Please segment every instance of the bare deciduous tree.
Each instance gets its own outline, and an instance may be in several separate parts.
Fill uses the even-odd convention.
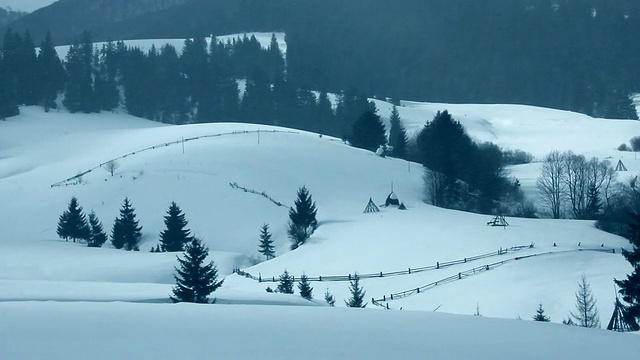
[[[559,219],[562,214],[562,206],[565,195],[565,184],[563,180],[565,171],[564,172],[563,155],[558,151],[553,151],[544,158],[540,176],[538,178],[536,184],[540,192],[540,196],[543,203],[551,212],[552,218]]]
[[[113,176],[115,171],[120,167],[119,163],[115,160],[111,160],[104,164],[104,166],[105,170],[109,172],[111,176]]]
[[[570,321],[577,326],[593,328],[600,328],[600,322],[599,313],[596,304],[596,300],[593,295],[589,284],[586,279],[586,276],[583,274],[579,283],[579,287],[575,294],[576,300],[576,313],[572,312],[570,314]]]

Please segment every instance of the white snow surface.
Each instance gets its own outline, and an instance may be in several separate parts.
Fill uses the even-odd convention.
[[[38,9],[52,4],[58,0],[0,0],[0,7],[7,9],[10,9],[18,11],[28,12],[32,12]]]
[[[618,250],[629,245],[625,239],[599,231],[588,221],[508,218],[509,228],[486,226],[491,217],[437,208],[423,202],[421,166],[350,147],[338,139],[305,132],[260,125],[227,123],[169,126],[114,112],[86,115],[22,107],[20,115],[0,122],[0,259],[0,359],[179,358],[186,347],[194,357],[253,358],[290,358],[304,349],[307,358],[493,358],[612,358],[640,350],[637,336],[530,322],[540,302],[554,323],[562,322],[574,308],[574,293],[581,275],[585,274],[598,301],[602,324],[606,325],[614,307],[613,278],[622,278],[632,270]],[[636,175],[640,166],[632,155],[614,149],[640,132],[640,122],[589,118],[575,113],[515,105],[459,105],[404,103],[399,109],[407,127],[416,131],[439,110],[448,109],[474,137],[541,155],[553,149],[569,149],[591,156],[622,158],[630,171],[622,176]],[[215,294],[218,305],[169,305],[176,253],[149,253],[164,227],[163,217],[172,200],[184,210],[190,229],[206,243],[225,283]],[[73,195],[87,211],[94,210],[109,232],[125,196],[129,197],[144,230],[140,253],[109,248],[92,248],[58,239],[55,225]],[[411,274],[362,279],[369,305],[364,310],[328,308],[322,300],[325,289],[334,294],[339,308],[349,296],[348,282],[312,282],[316,300],[309,302],[296,295],[266,293],[265,288],[276,284],[229,274],[236,267],[267,280],[287,270],[297,277],[379,273],[415,269]],[[317,204],[319,227],[306,244],[290,252],[286,232],[289,207],[302,184],[308,188]],[[473,268],[533,254],[539,255],[511,261],[401,299],[389,300],[389,294],[414,289]],[[269,223],[276,246],[277,258],[249,267],[249,256],[257,255],[259,229]],[[369,198],[382,205],[393,183],[395,193],[408,210],[381,207],[380,213],[362,214]],[[120,160],[113,178],[100,167],[84,175],[79,185],[50,186],[116,157]],[[415,272],[417,268],[487,253],[495,255],[439,269]],[[278,206],[264,197],[230,187],[230,182],[265,194],[287,206]],[[511,169],[535,180],[537,163]],[[529,243],[534,247],[499,255],[498,250]],[[382,117],[387,117],[392,105],[377,101]],[[390,312],[370,303],[384,296]],[[180,329],[178,348],[170,329]],[[139,336],[133,341],[125,341],[124,333]],[[592,249],[616,249],[616,253],[597,252]],[[483,317],[472,317],[478,306]]]

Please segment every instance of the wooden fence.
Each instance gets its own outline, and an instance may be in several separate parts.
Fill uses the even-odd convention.
[[[503,255],[534,247],[534,243],[526,245],[515,246],[508,248],[500,248],[499,250],[479,255],[468,257],[461,259],[443,262],[437,262],[433,265],[418,267],[411,267],[404,270],[395,271],[358,274],[359,279],[365,279],[385,277],[403,275],[407,275],[426,271],[439,269],[470,262],[486,258]],[[354,274],[347,274],[349,275],[308,276],[308,281],[322,282],[323,281],[352,281]],[[233,272],[241,276],[260,282],[278,282],[280,278],[276,276],[264,277],[260,274],[256,276],[239,269],[234,269]]]
[[[602,248],[584,248],[571,250],[555,251],[518,256],[500,261],[476,267],[442,279],[411,289],[390,294],[389,296],[385,295],[378,299],[372,298],[372,304],[388,309],[389,309],[388,302],[408,297],[409,296],[419,294],[437,286],[464,279],[464,278],[484,272],[505,264],[509,262],[540,256],[573,252],[589,251],[593,251],[611,253],[616,253],[614,248]]]
[[[300,132],[279,130],[247,130],[243,131],[237,131],[205,135],[187,138],[155,145],[131,152],[104,162],[87,170],[73,176],[50,185],[51,188],[56,187],[74,185],[79,184],[82,177],[87,174],[103,166],[112,161],[120,160],[140,153],[174,145],[182,145],[187,142],[208,138],[221,137],[221,136],[234,135],[250,134],[254,133],[258,134],[269,133],[300,134]]]

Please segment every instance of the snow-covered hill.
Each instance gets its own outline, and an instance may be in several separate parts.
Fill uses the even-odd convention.
[[[141,332],[201,316],[201,307],[161,305],[78,304],[84,313],[100,313],[99,318],[68,315],[75,305],[30,303],[25,300],[166,303],[173,281],[174,254],[148,252],[157,242],[170,201],[176,201],[184,211],[192,231],[207,243],[222,275],[228,275],[223,286],[215,295],[221,304],[236,304],[224,308],[220,324],[231,333],[243,332],[240,324],[266,329],[273,316],[303,316],[321,333],[343,327],[335,322],[357,323],[356,332],[371,328],[379,321],[394,329],[412,317],[406,331],[412,336],[390,335],[389,341],[415,345],[396,349],[398,354],[429,354],[417,339],[429,338],[428,329],[443,326],[440,343],[458,328],[487,326],[503,334],[523,332],[520,344],[531,344],[529,337],[583,337],[593,351],[613,335],[552,325],[542,330],[543,325],[428,314],[364,311],[364,316],[326,308],[311,311],[264,307],[244,308],[238,304],[286,304],[323,306],[322,294],[327,289],[335,295],[339,306],[348,296],[348,282],[313,282],[316,302],[305,302],[298,295],[266,294],[267,284],[230,274],[235,266],[262,278],[277,277],[285,268],[295,275],[323,276],[400,271],[468,258],[467,262],[432,270],[362,280],[368,298],[384,298],[392,309],[433,311],[472,315],[478,305],[484,317],[530,318],[541,301],[554,322],[560,322],[574,306],[573,293],[583,272],[591,283],[604,323],[612,313],[614,296],[612,278],[621,278],[632,269],[618,252],[595,252],[629,245],[625,239],[596,230],[592,222],[512,219],[508,228],[486,226],[491,217],[436,208],[423,203],[421,166],[348,147],[338,139],[284,128],[230,123],[168,126],[116,113],[85,115],[23,108],[21,115],[0,122],[0,251],[0,302],[0,315],[2,333],[31,311],[44,314],[43,323],[55,323],[60,316],[76,326],[95,322],[109,330],[133,322]],[[438,110],[447,109],[477,138],[533,152],[537,157],[555,149],[622,157],[633,175],[640,169],[640,163],[614,148],[640,131],[640,122],[593,119],[570,113],[532,107],[423,104],[408,103],[399,110],[409,128],[417,129]],[[129,196],[144,230],[140,253],[107,248],[96,249],[59,240],[55,234],[57,219],[74,195],[86,211],[94,210],[109,231],[124,198]],[[290,252],[285,229],[289,210],[260,196],[231,187],[231,183],[261,192],[286,205],[292,205],[299,186],[306,185],[317,204],[320,227],[306,245]],[[277,258],[250,268],[248,257],[257,254],[259,229],[265,223],[270,224],[277,247]],[[380,213],[366,214],[362,212],[369,199],[383,203],[392,185],[407,211],[384,207]],[[413,289],[460,273],[462,278],[401,299],[387,300],[390,294]],[[29,326],[39,319],[34,315],[12,336],[9,358],[18,358]],[[97,166],[116,157],[120,166],[113,177]],[[502,261],[506,263],[466,276],[466,270]],[[534,247],[498,255],[499,250],[530,243]],[[453,340],[454,353],[464,358],[463,340]],[[318,358],[349,351],[337,344],[334,353],[317,351]],[[27,353],[31,359],[47,353],[45,347]],[[239,345],[229,356],[248,358]],[[140,319],[148,314],[160,314],[155,323]],[[290,334],[300,334],[295,326],[277,328]],[[62,181],[93,168],[79,180]],[[384,117],[391,105],[377,102]],[[496,255],[473,261],[474,256],[492,252]],[[431,353],[448,357],[444,347]],[[509,344],[521,337],[506,334]],[[114,321],[109,313],[127,314]],[[51,347],[51,354],[59,354],[64,348]],[[359,341],[374,341],[361,333]],[[486,343],[498,344],[498,340],[483,338]],[[482,342],[473,342],[470,349],[476,350]],[[154,349],[143,354],[152,358]],[[337,331],[329,339],[339,339]]]

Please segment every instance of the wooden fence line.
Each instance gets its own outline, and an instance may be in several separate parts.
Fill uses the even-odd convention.
[[[591,251],[611,253],[615,253],[615,248],[584,248],[582,249],[578,249],[558,251],[552,251],[544,253],[538,253],[515,257],[473,268],[433,282],[411,289],[390,294],[388,298],[385,294],[379,299],[372,298],[372,304],[388,309],[389,309],[388,301],[396,300],[420,293],[433,288],[437,286],[456,281],[472,275],[478,274],[509,262],[540,256],[563,253],[587,251]]]
[[[289,207],[277,201],[271,197],[267,195],[265,191],[260,192],[240,186],[235,182],[229,184],[232,188],[242,190],[245,192],[257,195],[259,195],[267,199],[273,203],[278,206],[283,207],[289,208]]]
[[[358,274],[359,279],[367,279],[411,274],[431,270],[439,269],[474,261],[481,259],[495,256],[504,255],[510,252],[516,252],[524,249],[533,248],[534,244],[532,243],[527,245],[514,246],[510,248],[501,248],[497,251],[490,252],[484,254],[446,262],[438,262],[434,265],[411,268],[411,267],[406,270],[395,271]],[[325,281],[350,281],[354,278],[352,274],[346,275],[312,276],[308,276],[308,281],[320,282]],[[276,276],[264,277],[260,274],[256,276],[237,268],[232,271],[234,273],[259,282],[278,282],[280,278]]]
[[[265,133],[299,134],[301,133],[296,131],[272,130],[245,130],[243,131],[237,131],[205,135],[197,136],[164,143],[151,146],[135,151],[128,153],[104,162],[85,171],[63,180],[62,180],[50,185],[51,188],[56,187],[72,185],[79,183],[79,179],[83,176],[97,169],[102,167],[109,162],[123,159],[138,153],[157,149],[174,145],[183,144],[187,142],[201,139],[225,136],[230,135],[236,135],[258,133],[256,134]]]

